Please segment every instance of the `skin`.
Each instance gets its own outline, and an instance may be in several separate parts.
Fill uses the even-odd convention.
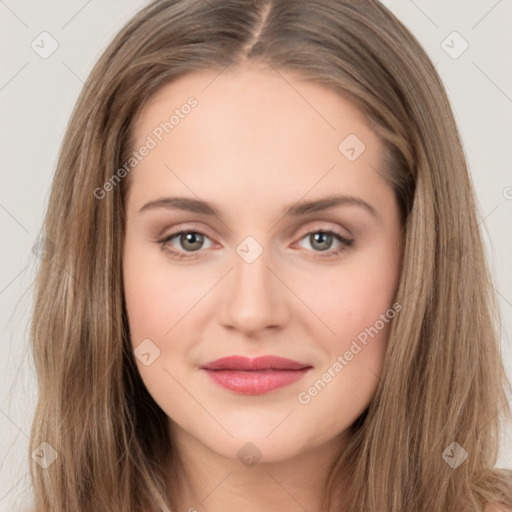
[[[353,340],[392,306],[401,268],[401,227],[395,194],[380,173],[383,146],[363,113],[333,91],[285,72],[245,65],[233,71],[192,73],[160,89],[147,103],[133,125],[138,149],[153,130],[192,95],[199,103],[130,173],[124,258],[124,288],[133,348],[147,338],[161,353],[148,367],[137,358],[138,370],[150,394],[169,417],[169,427],[189,476],[183,478],[179,510],[217,511],[228,510],[319,510],[329,466],[348,440],[347,429],[367,407],[375,393],[387,343],[389,323],[307,404],[298,402],[298,393],[307,391],[350,346]],[[198,366],[227,355],[260,356],[268,353],[309,364],[313,367],[300,381],[263,395],[247,396],[231,392],[213,383]],[[338,193],[359,198],[375,208],[376,217],[359,205],[344,205],[298,217],[283,216],[286,206]],[[146,203],[173,195],[208,201],[220,210],[218,216],[161,207],[141,209]],[[175,260],[158,241],[182,228],[207,235],[195,253],[179,234],[166,244],[189,259]],[[337,147],[352,132],[367,146],[356,160],[350,162]],[[342,244],[335,238],[319,244],[311,235],[330,228],[355,241],[338,255],[332,255]],[[250,235],[264,250],[250,265],[235,250]],[[258,448],[262,458],[252,468],[243,464],[236,453],[249,442]]]

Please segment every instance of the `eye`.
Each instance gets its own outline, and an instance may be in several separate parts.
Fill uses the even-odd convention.
[[[210,240],[207,235],[198,231],[186,230],[182,230],[167,236],[158,242],[164,247],[162,248],[178,259],[196,257],[196,255],[191,256],[189,253],[197,252],[201,249],[205,248],[203,245],[206,239]],[[175,238],[180,247],[176,251],[172,243]]]
[[[348,239],[340,233],[333,229],[329,228],[309,232],[304,237],[300,238],[307,241],[314,252],[319,253],[317,257],[333,257],[345,251],[353,243],[353,239]],[[331,249],[333,242],[337,242],[339,244],[336,249]]]
[[[162,248],[174,258],[180,260],[186,258],[190,260],[198,257],[201,249],[211,248],[213,244],[205,233],[194,230],[186,230],[182,230],[171,234],[158,241]],[[340,254],[353,244],[353,239],[348,239],[334,229],[327,228],[309,232],[299,240],[299,242],[305,240],[309,243],[312,251],[317,254],[315,256],[323,258],[334,257]],[[337,248],[331,249],[333,242],[337,242]],[[210,246],[204,247],[205,241],[210,241]]]

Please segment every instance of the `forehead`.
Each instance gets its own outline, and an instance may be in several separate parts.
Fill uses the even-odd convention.
[[[139,182],[153,187],[155,193],[166,184],[179,187],[185,192],[216,191],[216,197],[229,190],[245,195],[262,190],[278,199],[279,191],[288,190],[287,197],[304,194],[307,188],[315,186],[319,193],[330,192],[333,186],[343,184],[344,192],[356,192],[357,187],[382,184],[378,171],[381,161],[382,143],[373,131],[366,115],[347,99],[327,87],[311,82],[299,76],[269,67],[264,69],[247,66],[235,70],[213,71],[195,71],[163,86],[147,102],[134,123],[135,151],[151,139],[153,147],[132,173],[133,184]]]
[[[142,142],[141,137],[153,131],[160,123],[170,119],[173,113],[183,107],[192,96],[197,102],[197,106],[190,111],[192,120],[182,124],[181,130],[173,130],[173,137],[177,138],[184,125],[194,123],[194,128],[202,128],[198,135],[225,135],[228,129],[243,127],[243,131],[237,134],[240,138],[252,136],[259,140],[272,139],[278,129],[284,128],[285,132],[280,134],[283,139],[287,134],[294,135],[312,132],[324,135],[326,145],[335,141],[349,129],[363,137],[370,124],[366,115],[342,95],[325,86],[306,79],[295,73],[276,69],[270,66],[266,67],[248,64],[238,68],[213,71],[200,70],[189,73],[163,86],[149,98],[134,124],[134,132],[139,138],[137,142]]]

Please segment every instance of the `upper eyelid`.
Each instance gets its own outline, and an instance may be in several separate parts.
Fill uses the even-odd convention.
[[[344,231],[348,234],[345,235],[340,233],[341,236],[347,239],[352,239],[353,237],[347,227],[337,226],[333,226],[333,221],[310,220],[306,222],[310,227],[302,229],[293,229],[293,233],[298,233],[302,233],[302,237],[310,233],[325,230]],[[197,232],[205,235],[211,238],[216,238],[208,233],[209,229],[202,227],[198,228],[186,222],[175,227],[173,232],[168,235],[163,235],[159,238],[166,238],[169,236],[174,236],[182,232]],[[329,221],[332,225],[328,225]]]

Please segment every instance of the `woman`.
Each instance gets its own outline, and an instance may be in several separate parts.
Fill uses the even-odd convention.
[[[354,512],[511,510],[512,482],[510,472],[495,468],[499,411],[506,411],[506,381],[498,349],[495,311],[466,163],[449,103],[437,73],[417,41],[389,11],[376,1],[158,1],[146,6],[120,32],[93,69],[70,121],[52,188],[44,233],[54,250],[39,271],[32,335],[40,395],[32,432],[32,446],[41,448],[32,469],[38,511],[138,510],[313,510]]]

